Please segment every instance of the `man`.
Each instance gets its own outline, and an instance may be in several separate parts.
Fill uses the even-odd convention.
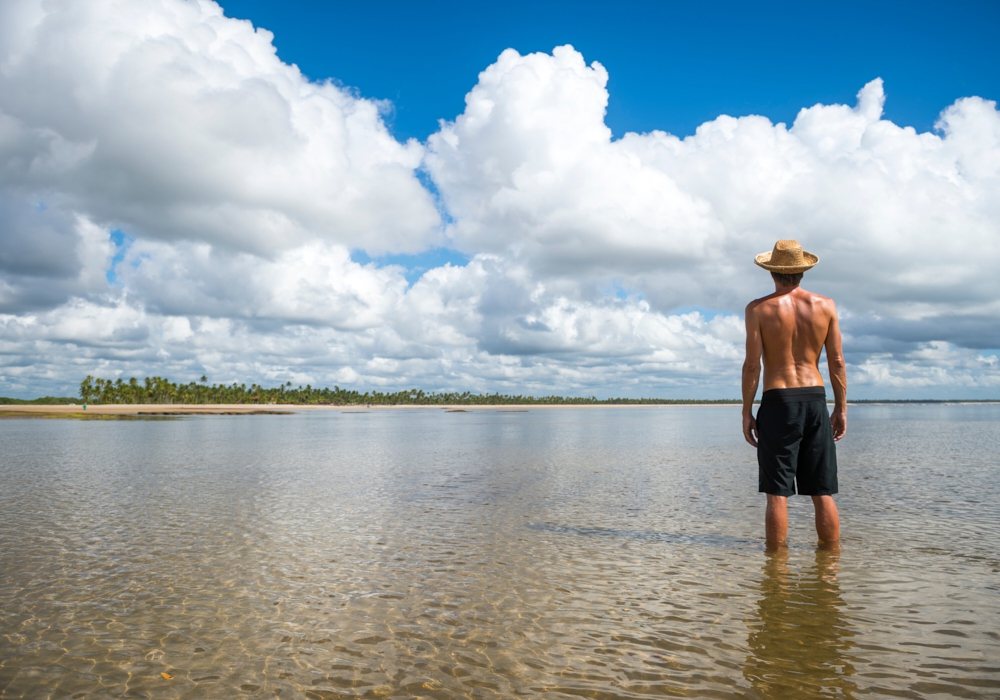
[[[767,494],[766,541],[771,549],[782,544],[787,536],[787,499],[796,492],[813,497],[817,533],[821,542],[830,543],[840,540],[839,516],[833,497],[838,491],[835,445],[846,433],[846,374],[836,307],[832,300],[804,290],[799,286],[803,273],[820,261],[818,257],[803,250],[796,240],[779,240],[771,251],[756,256],[755,263],[771,272],[776,292],[750,303],[746,308],[746,355],[742,378],[743,410],[743,431],[746,441],[758,450],[759,491]],[[825,388],[817,363],[825,346],[835,403],[832,415],[827,412]],[[756,420],[751,411],[759,382],[762,357],[764,372],[764,389]]]

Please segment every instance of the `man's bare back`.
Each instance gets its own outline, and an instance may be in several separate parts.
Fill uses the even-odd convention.
[[[748,355],[752,351],[761,357],[756,346],[750,348],[751,337],[758,338],[763,358],[764,389],[823,386],[823,379],[818,369],[818,364],[823,347],[827,348],[828,358],[841,360],[836,366],[842,375],[843,366],[840,333],[835,303],[830,299],[807,291],[799,287],[779,291],[750,303],[746,310],[748,341]],[[836,400],[838,374],[831,365],[831,376]],[[844,381],[841,388],[847,389]]]
[[[832,300],[805,290],[798,286],[800,276],[775,275],[775,293],[751,302],[746,308],[746,358],[743,368],[743,434],[748,443],[758,449],[758,458],[762,465],[761,490],[768,494],[767,534],[768,543],[774,545],[784,541],[787,530],[786,500],[796,488],[786,483],[767,482],[771,476],[764,473],[776,465],[786,470],[778,476],[786,477],[789,464],[794,477],[800,446],[793,432],[787,447],[777,443],[780,455],[772,454],[774,445],[768,444],[769,454],[761,455],[757,420],[751,411],[760,381],[761,362],[763,366],[765,400],[790,402],[800,400],[803,394],[818,393],[820,411],[826,420],[823,378],[818,367],[822,351],[826,350],[835,405],[825,432],[826,440],[839,440],[846,434],[846,374],[836,307]],[[832,481],[826,482],[822,475],[804,491],[800,487],[797,492],[812,495],[816,507],[817,527],[821,540],[832,541],[839,539],[839,518],[831,495],[836,492],[836,462],[832,456]],[[775,248],[775,255],[782,244],[798,244],[793,241],[780,241]],[[829,441],[827,452],[833,451],[833,442]],[[800,474],[803,478],[812,479],[812,474]],[[813,437],[805,441],[813,446]],[[796,254],[803,255],[800,246]]]

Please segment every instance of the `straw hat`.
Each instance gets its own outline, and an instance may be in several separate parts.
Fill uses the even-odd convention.
[[[764,269],[781,274],[794,274],[806,271],[818,263],[819,257],[804,250],[796,240],[778,240],[772,251],[761,253],[755,257],[755,263]]]

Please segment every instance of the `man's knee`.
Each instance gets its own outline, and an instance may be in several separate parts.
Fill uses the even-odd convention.
[[[768,507],[774,507],[783,508],[787,506],[788,498],[787,496],[784,496],[772,494],[766,494],[767,502]]]

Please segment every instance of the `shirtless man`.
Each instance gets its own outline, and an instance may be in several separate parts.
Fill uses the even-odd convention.
[[[783,544],[787,536],[787,498],[794,494],[811,495],[814,504],[816,530],[821,542],[834,543],[840,538],[839,516],[833,497],[838,491],[835,443],[846,434],[846,374],[835,302],[798,287],[803,273],[818,262],[818,257],[804,251],[795,240],[779,240],[772,251],[757,255],[756,264],[772,272],[776,292],[750,303],[746,308],[746,358],[742,371],[743,431],[746,441],[758,450],[759,491],[767,494],[766,539],[770,548]],[[817,365],[825,346],[835,404],[832,416],[828,413],[823,379]],[[751,412],[760,378],[761,357],[764,369],[764,390],[756,419]]]

